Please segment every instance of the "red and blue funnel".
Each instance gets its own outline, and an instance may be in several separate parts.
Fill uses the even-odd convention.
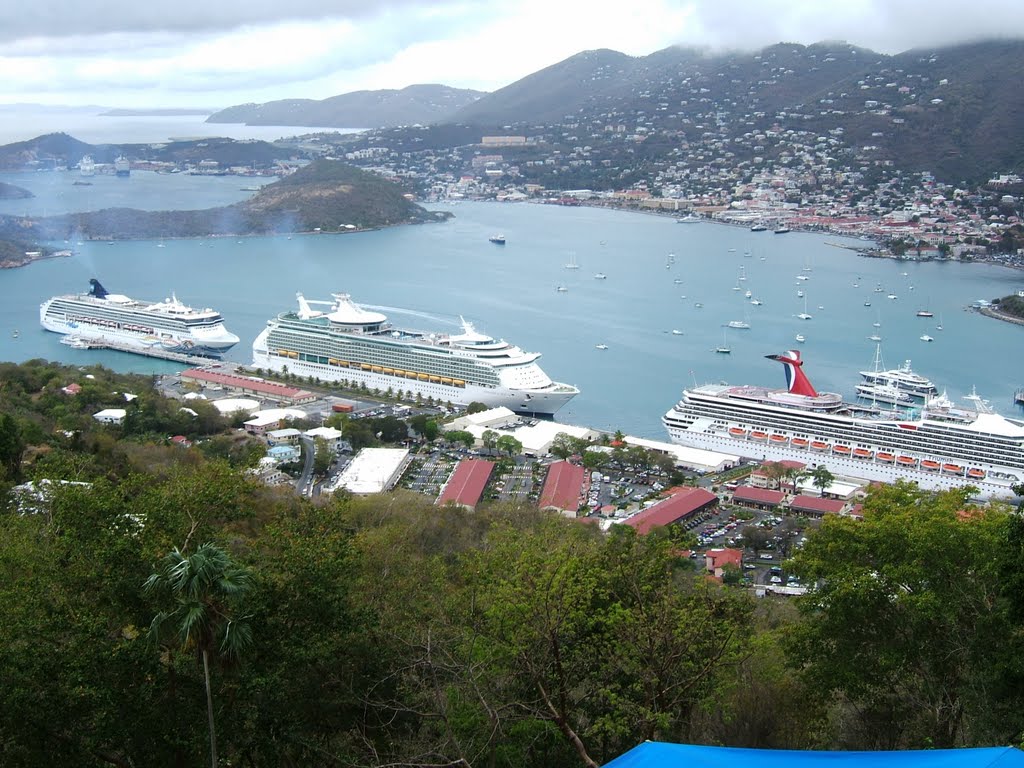
[[[792,393],[816,398],[818,394],[802,370],[803,363],[798,350],[789,350],[779,355],[768,355],[767,358],[783,363],[785,368],[788,390]]]

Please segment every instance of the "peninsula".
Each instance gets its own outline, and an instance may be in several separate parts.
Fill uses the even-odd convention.
[[[445,217],[427,211],[412,201],[410,196],[398,185],[375,174],[333,160],[317,160],[283,179],[265,186],[251,198],[238,204],[202,210],[180,211],[144,211],[126,208],[117,208],[47,217],[0,216],[0,237],[16,242],[85,239],[117,240],[308,233],[340,233],[437,220]],[[19,266],[27,261],[8,262],[9,266]]]

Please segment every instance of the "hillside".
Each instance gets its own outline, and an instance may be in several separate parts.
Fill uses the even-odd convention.
[[[250,199],[235,205],[204,210],[155,212],[121,208],[29,220],[8,216],[0,216],[0,236],[54,240],[78,237],[93,239],[150,239],[184,237],[230,236],[363,229],[428,221],[437,218],[404,197],[404,191],[397,185],[374,174],[334,161],[320,160],[279,181],[265,186]]]
[[[604,125],[608,131],[639,131],[646,135],[693,137],[713,127],[729,141],[753,132],[779,128],[842,136],[846,147],[871,153],[872,162],[887,163],[907,171],[929,171],[944,179],[978,181],[995,172],[1024,168],[1024,92],[1018,86],[1024,74],[1024,41],[987,41],[942,49],[909,51],[891,57],[842,42],[824,42],[809,46],[781,43],[756,52],[710,54],[676,46],[636,59],[610,50],[586,51],[484,96],[456,113],[453,121],[481,126]]]
[[[460,109],[481,97],[481,92],[438,85],[413,85],[400,90],[367,90],[348,93],[321,100],[299,99],[278,100],[261,104],[247,104],[230,107],[213,114],[205,121],[211,123],[242,123],[250,125],[267,125],[354,128],[367,128],[444,122]]]

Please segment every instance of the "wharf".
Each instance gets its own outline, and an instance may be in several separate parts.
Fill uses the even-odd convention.
[[[1014,400],[1015,404],[1020,405],[1024,405],[1024,388],[1016,390],[1014,396]]]
[[[74,342],[68,346],[85,349],[107,349],[157,358],[194,366],[201,366],[216,362],[216,358],[207,357],[151,348],[144,349],[104,339],[85,339],[81,337],[73,337]]]

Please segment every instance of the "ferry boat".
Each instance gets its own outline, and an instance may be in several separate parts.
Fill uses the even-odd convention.
[[[84,177],[90,177],[95,175],[95,163],[93,159],[90,155],[84,155],[80,160],[78,164],[80,175]]]
[[[428,332],[396,327],[385,315],[354,303],[348,294],[332,294],[333,301],[306,300],[300,292],[297,310],[283,312],[270,320],[253,343],[253,366],[329,381],[345,380],[374,389],[398,391],[459,405],[480,402],[492,407],[505,406],[518,413],[551,416],[580,392],[575,386],[552,381],[538,365],[539,355],[479,332],[463,319],[461,333]],[[313,309],[311,305],[325,305],[327,310]]]
[[[107,344],[123,350],[143,354],[170,352],[209,357],[220,357],[240,341],[238,336],[228,331],[220,313],[212,309],[195,309],[182,303],[175,296],[156,302],[137,300],[118,294],[110,294],[95,278],[90,280],[89,293],[56,296],[40,304],[40,323],[44,329],[81,340],[83,344],[90,341]]]
[[[684,389],[681,399],[662,418],[672,442],[758,460],[792,460],[827,466],[834,474],[890,482],[901,479],[915,481],[921,488],[939,490],[971,484],[982,498],[1013,496],[1011,486],[1024,480],[1024,421],[995,414],[978,398],[974,409],[956,406],[945,396],[930,398],[915,411],[901,412],[864,407],[845,402],[839,394],[816,391],[804,372],[800,351],[792,350],[767,357],[784,365],[788,388],[775,389],[754,385],[711,384]],[[771,433],[790,437],[788,444],[763,439]],[[835,450],[833,446],[854,446],[849,452]]]
[[[118,177],[128,177],[130,174],[130,162],[127,157],[123,155],[119,155],[114,162],[115,175]]]
[[[506,237],[501,234],[497,234],[489,237],[489,242],[499,245],[506,245]]]

